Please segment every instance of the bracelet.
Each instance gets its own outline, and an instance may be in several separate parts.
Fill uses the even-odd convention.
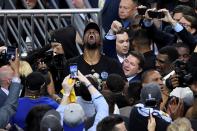
[[[94,85],[91,84],[88,84],[86,87],[88,88]]]

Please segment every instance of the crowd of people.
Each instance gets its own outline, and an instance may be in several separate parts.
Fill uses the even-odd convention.
[[[80,43],[78,33],[74,25],[70,25],[66,27],[52,31],[49,43],[40,48],[30,51],[26,57],[21,57],[17,48],[14,51],[1,40],[0,45],[0,130],[20,131],[113,131],[197,131],[197,47],[197,0],[177,0],[173,1],[151,0],[89,0],[90,5],[94,8],[102,8],[102,26],[106,34],[102,38],[102,32],[98,24],[89,16]],[[77,8],[87,8],[83,0],[72,0],[73,5]],[[23,0],[23,6],[26,5],[25,8],[36,7],[32,0]],[[77,49],[81,47],[82,53]],[[85,15],[80,14],[85,19]]]

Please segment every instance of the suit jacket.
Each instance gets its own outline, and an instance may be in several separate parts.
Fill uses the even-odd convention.
[[[156,28],[154,24],[152,26],[148,27],[145,28],[148,30],[149,37],[153,39],[153,41],[157,43],[157,46],[159,49],[167,45],[171,45],[176,42],[176,35],[168,33],[167,33]],[[197,35],[196,33],[194,34],[193,35],[184,28],[180,32],[176,33],[185,44],[186,42],[189,47],[191,51],[193,51],[196,45],[197,39]]]
[[[18,99],[20,91],[21,85],[21,84],[13,82],[12,84],[11,82],[9,94],[7,99],[6,100],[4,104],[0,109],[0,128],[4,128],[8,122],[11,116],[15,113],[18,103]]]
[[[176,39],[174,35],[172,34],[167,33],[158,29],[157,28],[153,23],[152,26],[148,27],[146,27],[143,25],[144,23],[142,22],[142,27],[147,29],[149,37],[157,44],[158,49],[159,49],[167,45],[172,45],[174,43],[175,39]]]
[[[102,25],[105,31],[105,32],[109,32],[108,31],[110,28],[113,21],[118,19],[119,18],[118,16],[118,12],[120,0],[105,0],[105,2],[104,6],[102,10]],[[98,1],[100,0],[89,0],[89,2],[93,9],[94,8],[98,8]],[[113,10],[113,14],[112,12]]]
[[[108,40],[106,36],[105,39],[103,41],[103,51],[105,54],[106,55],[110,57],[116,58],[117,57],[116,48],[116,40]],[[129,36],[129,38],[131,38],[132,40],[134,33],[134,29],[133,31],[132,26],[133,22],[132,19],[123,20],[125,21],[119,19],[118,21],[122,24],[122,26],[126,29]]]
[[[0,102],[0,107],[2,107],[8,96],[7,95],[0,87],[0,99],[1,97]]]
[[[136,82],[137,81],[141,81],[141,74],[143,73],[138,73],[137,75],[130,80],[129,79],[129,83]]]

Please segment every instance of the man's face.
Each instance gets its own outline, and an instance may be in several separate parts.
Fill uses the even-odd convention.
[[[162,78],[161,74],[157,71],[156,70],[154,71],[149,72],[147,76],[143,82],[144,83],[148,84],[146,83],[152,83],[152,82],[157,84],[160,85],[161,89],[164,85],[162,79]]]
[[[179,54],[179,60],[183,61],[184,63],[188,63],[187,62],[189,59],[190,58],[189,49],[184,47],[178,47],[176,48]]]
[[[61,43],[56,42],[53,42],[51,43],[52,47],[54,57],[55,55],[64,54],[64,51],[62,47]]]
[[[37,0],[22,0],[23,2],[24,7],[26,7],[28,9],[32,9],[36,6]]]
[[[100,47],[101,41],[99,32],[95,29],[89,29],[85,32],[84,37],[84,46],[87,48],[91,49],[95,49],[99,47]]]
[[[1,84],[4,84],[9,85],[11,80],[14,75],[14,72],[10,66],[6,65],[5,65],[1,67],[0,70],[0,78]]]
[[[168,59],[168,55],[164,54],[161,54],[159,53],[156,58],[156,66],[157,72],[158,70],[161,74],[163,76],[170,72],[171,70],[170,69],[170,65],[171,65]]]
[[[72,0],[72,4],[76,7],[75,8],[81,9],[85,7],[84,2],[83,0]]]
[[[174,21],[175,19],[178,23],[180,20],[183,16],[183,14],[181,13],[174,13],[173,17]]]
[[[125,128],[125,123],[123,122],[119,124],[116,124],[115,127],[116,131],[127,131],[126,126]]]
[[[123,61],[123,65],[122,66],[125,76],[128,77],[135,75],[141,72],[141,70],[142,70],[139,66],[140,61],[135,57],[131,55],[128,55],[126,59]]]
[[[186,30],[192,34],[196,32],[196,30],[195,29],[191,27],[191,22],[190,22],[183,17],[182,17],[179,22],[182,26],[184,26]]]
[[[124,56],[128,53],[129,49],[129,38],[127,33],[125,32],[122,34],[117,34],[116,37],[116,51],[118,55],[123,56]]]
[[[133,16],[136,10],[136,4],[131,0],[121,0],[120,4],[119,5],[119,17],[122,19],[127,19]]]

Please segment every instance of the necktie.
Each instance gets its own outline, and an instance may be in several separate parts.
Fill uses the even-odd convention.
[[[105,1],[106,0],[99,0],[98,3],[98,7],[102,9],[104,7]]]

